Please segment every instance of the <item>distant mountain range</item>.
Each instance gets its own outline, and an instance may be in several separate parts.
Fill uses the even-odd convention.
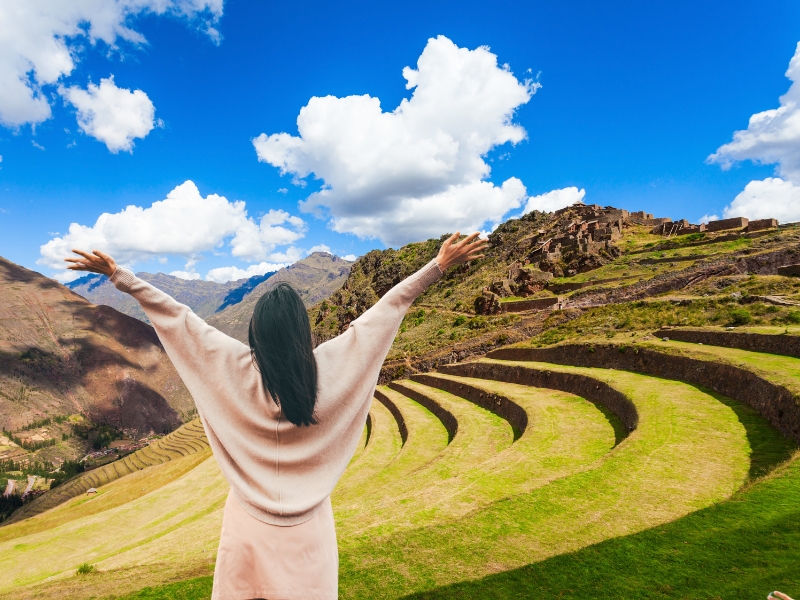
[[[262,294],[281,282],[289,283],[300,295],[307,307],[328,297],[342,285],[350,272],[351,262],[325,252],[316,252],[290,266],[268,274],[221,284],[214,282],[198,280],[187,280],[162,273],[155,274],[140,272],[137,276],[166,292],[179,301],[187,305],[200,317],[227,334],[247,343],[247,328],[255,304]],[[149,322],[139,304],[130,296],[117,290],[105,276],[90,274],[67,284],[69,288],[95,304],[103,304],[145,322]]]
[[[206,319],[208,323],[227,334],[247,344],[249,322],[256,303],[263,294],[282,282],[289,283],[298,293],[306,306],[309,307],[327,298],[342,286],[349,274],[353,263],[328,253],[316,252],[290,266],[282,269],[264,281],[260,282],[237,303],[222,307]]]
[[[251,278],[223,283],[199,280],[188,280],[162,273],[138,272],[137,276],[174,297],[178,301],[191,307],[196,314],[204,319],[225,308],[238,303],[258,285],[276,273],[272,272]],[[89,274],[65,285],[72,290],[95,304],[110,306],[123,313],[148,323],[149,321],[137,301],[129,295],[119,291],[104,275]]]
[[[171,431],[196,414],[194,404],[138,304],[128,295],[120,292],[102,275],[88,275],[70,283],[68,287],[0,257],[0,428],[0,459],[48,461],[82,456],[88,449],[87,442],[71,435],[73,422],[86,422],[112,426],[133,437]],[[346,281],[352,262],[319,251],[294,264],[277,272],[223,284],[198,280],[190,281],[163,274],[138,273],[143,278],[187,305],[214,326],[246,343],[249,320],[258,297],[282,281],[291,284],[308,306],[327,298]]]
[[[118,428],[135,437],[148,434],[169,432],[194,414],[194,404],[151,327],[107,306],[97,306],[52,279],[0,258],[0,425],[10,433],[19,432],[26,426],[46,419],[75,415]],[[72,457],[81,451],[80,445],[61,437],[69,432],[69,427],[53,424],[15,435],[18,439],[36,433],[31,442],[49,446],[36,450],[37,459]],[[0,459],[6,451],[20,451],[11,444],[0,445]]]

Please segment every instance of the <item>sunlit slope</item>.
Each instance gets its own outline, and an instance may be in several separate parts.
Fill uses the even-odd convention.
[[[391,597],[514,568],[621,535],[632,534],[675,519],[729,497],[747,478],[750,451],[746,428],[730,405],[690,385],[625,372],[524,363],[521,367],[578,373],[617,389],[634,404],[639,418],[638,427],[619,443],[613,420],[595,404],[566,392],[443,375],[509,398],[526,410],[529,425],[517,440],[507,420],[462,398],[418,382],[403,382],[382,393],[391,398],[408,431],[403,442],[397,417],[383,403],[373,402],[369,437],[363,450],[352,462],[333,497],[340,542],[342,597]],[[2,583],[9,596],[20,597],[20,585],[35,596],[58,584],[74,597],[103,596],[182,578],[207,570],[213,561],[227,488],[213,459],[207,459],[163,486],[120,505],[109,501],[132,491],[146,474],[177,467],[177,463],[152,467],[109,484],[97,498],[75,500],[26,522],[9,526],[0,543],[0,568],[14,575]],[[416,395],[444,408],[458,420],[458,428],[448,445],[448,431],[432,412],[410,397]],[[84,561],[96,565],[100,575],[74,577],[75,568]],[[107,509],[90,515],[86,508],[94,502],[109,502]],[[52,528],[45,531],[35,526],[36,521],[47,519]]]
[[[198,418],[187,423],[168,435],[139,450],[117,461],[92,470],[74,478],[25,505],[4,523],[5,526],[47,511],[74,497],[82,495],[90,488],[99,488],[120,478],[148,467],[179,459],[206,450],[209,446],[202,424]],[[0,527],[0,539],[5,529]]]

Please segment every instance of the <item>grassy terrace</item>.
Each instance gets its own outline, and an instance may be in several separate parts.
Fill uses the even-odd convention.
[[[797,455],[773,472],[776,465],[792,455],[793,447],[749,407],[692,385],[623,371],[483,359],[478,363],[584,375],[613,387],[633,402],[639,415],[638,428],[625,437],[616,418],[589,401],[565,392],[483,379],[435,375],[511,399],[528,414],[528,428],[515,440],[510,423],[462,398],[418,382],[403,381],[380,391],[394,404],[409,433],[404,444],[396,418],[382,403],[373,402],[369,429],[333,496],[340,546],[341,598],[455,598],[459,597],[752,598],[776,588],[798,592],[800,559],[788,549],[800,542],[800,463]],[[24,598],[55,594],[73,597],[207,598],[227,486],[207,449],[179,459],[146,468],[105,485],[96,497],[78,497],[44,514],[0,529],[0,567],[9,575],[0,586],[0,598]],[[800,387],[800,359],[670,341],[644,340],[635,331],[633,340],[652,348],[745,367],[792,390]],[[458,420],[457,432],[450,442],[444,424],[415,399],[421,396],[445,409]],[[97,566],[98,573],[76,577],[75,568],[85,561]]]

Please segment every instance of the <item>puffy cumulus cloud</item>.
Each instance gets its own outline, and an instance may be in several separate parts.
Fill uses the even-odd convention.
[[[205,278],[208,281],[212,281],[220,283],[263,275],[270,272],[274,272],[289,265],[291,263],[273,263],[263,262],[258,264],[249,266],[245,269],[243,269],[233,266],[216,268],[209,271]],[[170,273],[179,277],[176,272]],[[195,278],[199,278],[199,275]]]
[[[331,252],[330,247],[324,244],[318,244],[320,245],[316,245],[309,249],[309,254],[311,254],[315,252],[320,252],[324,253],[331,254]]]
[[[132,152],[135,138],[145,138],[155,126],[155,107],[145,92],[141,90],[131,90],[117,87],[112,76],[106,79],[102,79],[99,85],[89,84],[87,89],[83,90],[78,87],[62,88],[59,91],[64,98],[76,108],[78,125],[84,133],[104,143],[113,154],[122,151]]]
[[[304,237],[306,226],[303,220],[281,210],[270,210],[258,222],[248,216],[245,203],[241,201],[229,202],[225,197],[213,194],[203,197],[193,182],[189,181],[174,188],[164,200],[156,202],[147,208],[132,205],[117,213],[102,213],[92,227],[72,222],[66,235],[58,236],[41,246],[39,263],[61,271],[55,278],[66,282],[77,275],[66,269],[62,259],[69,255],[72,248],[103,250],[116,258],[120,263],[130,265],[138,261],[172,255],[190,257],[185,273],[192,273],[199,253],[221,247],[228,241],[233,256],[248,261],[294,262],[279,258],[293,251],[291,246],[285,253],[274,253],[276,247],[289,244]]]
[[[762,164],[776,164],[779,176],[750,182],[722,212],[725,217],[745,216],[752,219],[763,218],[775,218],[783,222],[800,220],[800,42],[785,74],[793,82],[786,94],[780,97],[778,108],[764,111],[751,116],[746,130],[736,131],[731,142],[722,146],[708,158],[708,162],[720,164],[724,170],[738,161],[749,160]]]
[[[173,14],[198,23],[214,41],[219,41],[219,34],[214,26],[223,13],[223,0],[27,0],[0,2],[0,123],[10,127],[17,127],[27,123],[38,124],[51,116],[51,109],[44,87],[55,84],[72,73],[81,54],[81,46],[87,42],[94,46],[99,40],[115,50],[119,39],[138,46],[146,41],[142,34],[131,28],[129,20],[136,15],[147,13],[159,15]]]
[[[379,99],[368,96],[312,97],[297,118],[298,136],[282,133],[258,136],[253,142],[259,159],[300,180],[312,174],[325,182],[322,189],[301,202],[301,210],[330,216],[330,225],[335,231],[353,233],[363,238],[378,238],[388,245],[396,245],[458,229],[477,229],[487,221],[498,221],[507,211],[519,207],[526,194],[521,180],[512,177],[498,187],[486,180],[491,170],[484,158],[492,148],[509,142],[515,144],[525,139],[526,131],[512,121],[517,108],[527,103],[540,84],[529,81],[520,82],[507,67],[498,65],[496,56],[483,46],[474,50],[460,48],[444,36],[429,40],[414,69],[407,67],[402,71],[412,95],[391,112],[383,112]]]
[[[526,214],[536,210],[544,212],[552,212],[573,204],[577,202],[582,202],[585,196],[585,189],[579,189],[575,186],[550,191],[540,195],[529,197],[521,214]]]
[[[357,256],[353,254],[349,254],[342,257],[343,259],[351,262],[355,261],[357,258]]]
[[[746,185],[745,189],[737,195],[731,204],[725,207],[723,214],[725,218],[742,216],[752,219],[774,218],[781,222],[795,222],[800,221],[800,186],[777,177],[752,181]]]
[[[778,172],[782,177],[800,185],[800,43],[798,43],[796,51],[790,62],[786,75],[792,82],[788,92],[779,99],[780,107],[755,114],[750,117],[748,129],[734,132],[733,141],[720,147],[715,153],[708,157],[709,162],[720,164],[725,170],[737,161],[748,160],[764,164],[778,163]]]

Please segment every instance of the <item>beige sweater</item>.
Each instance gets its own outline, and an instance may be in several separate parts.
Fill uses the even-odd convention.
[[[117,288],[132,295],[141,305],[154,327],[168,355],[194,399],[215,457],[241,506],[256,519],[273,525],[291,526],[310,520],[333,490],[357,447],[371,403],[380,369],[405,314],[415,299],[443,273],[435,260],[390,290],[381,300],[352,323],[347,331],[317,347],[314,351],[318,366],[318,394],[315,412],[320,424],[300,428],[281,417],[280,409],[264,391],[260,374],[253,364],[249,347],[208,325],[186,306],[121,267],[110,278]]]

